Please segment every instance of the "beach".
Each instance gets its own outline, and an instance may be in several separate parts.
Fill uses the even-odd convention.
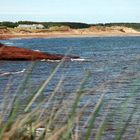
[[[140,32],[137,31],[133,29],[124,27],[125,29],[123,31],[119,29],[116,28],[112,29],[109,28],[103,31],[104,30],[96,30],[91,28],[79,29],[72,29],[65,31],[50,31],[45,29],[43,30],[31,30],[23,29],[19,30],[11,28],[4,29],[0,29],[0,39],[18,38],[59,38],[76,37],[104,37],[121,36],[140,36]]]

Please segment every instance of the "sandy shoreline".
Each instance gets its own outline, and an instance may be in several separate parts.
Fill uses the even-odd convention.
[[[32,33],[26,33],[10,32],[6,32],[0,33],[0,37],[1,41],[2,39],[19,38],[64,38],[81,37],[109,37],[122,36],[126,37],[124,36],[140,36],[140,32],[122,32],[114,31],[116,32],[104,31],[96,31],[80,30],[72,30],[68,31],[64,31],[58,32],[60,31],[48,32],[34,33],[30,32]]]

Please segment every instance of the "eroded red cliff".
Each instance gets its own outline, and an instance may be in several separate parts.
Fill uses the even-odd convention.
[[[25,61],[40,60],[44,59],[49,60],[60,60],[64,58],[64,56],[66,60],[70,60],[71,58],[76,59],[80,57],[72,56],[66,56],[66,57],[63,55],[56,54],[52,54],[40,52],[35,51],[23,48],[20,48],[12,46],[7,46],[0,43],[0,60],[12,60],[10,61],[15,60]]]

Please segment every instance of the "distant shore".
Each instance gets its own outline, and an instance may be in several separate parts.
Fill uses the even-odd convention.
[[[133,30],[128,29],[122,32],[123,31],[117,30],[104,30],[106,31],[96,30],[87,28],[85,29],[73,29],[66,31],[50,31],[46,30],[36,31],[20,30],[10,29],[4,30],[0,29],[0,37],[1,41],[2,39],[19,38],[59,38],[76,37],[105,37],[122,36],[140,36],[140,32]]]
[[[130,34],[126,33],[128,34],[111,34],[107,33],[109,34],[83,34],[85,35],[78,34],[74,35],[76,34],[50,34],[52,35],[44,34],[34,34],[22,35],[18,34],[12,35],[7,34],[3,35],[0,35],[0,40],[10,39],[14,38],[12,39],[17,38],[22,38],[24,39],[28,38],[26,39],[31,38],[73,38],[74,36],[74,38],[78,37],[76,38],[85,37],[110,37],[121,36],[119,37],[123,36],[121,37],[130,36],[140,36],[140,33],[134,34],[128,33]]]

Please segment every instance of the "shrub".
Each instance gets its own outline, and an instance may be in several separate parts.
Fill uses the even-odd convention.
[[[50,26],[49,29],[51,31],[69,31],[70,29],[70,27],[68,26]]]

